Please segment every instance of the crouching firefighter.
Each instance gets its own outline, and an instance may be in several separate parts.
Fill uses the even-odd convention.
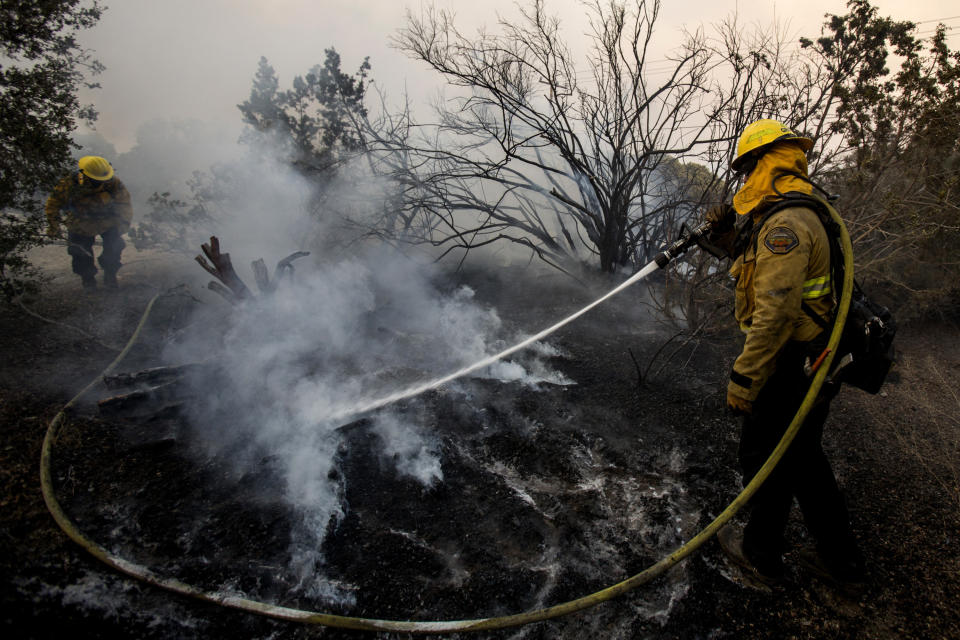
[[[48,223],[47,235],[52,238],[60,237],[61,213],[66,213],[68,253],[72,258],[72,270],[81,277],[84,288],[95,289],[97,269],[94,263],[93,247],[95,236],[101,235],[103,248],[98,260],[103,272],[104,286],[117,287],[116,275],[121,266],[121,254],[125,244],[121,236],[129,229],[133,214],[129,192],[116,176],[113,168],[106,159],[96,156],[84,156],[78,162],[78,171],[62,179],[56,186],[47,200],[45,211]]]
[[[746,335],[742,351],[734,362],[727,389],[727,407],[743,417],[738,456],[745,485],[754,477],[781,439],[803,401],[813,377],[812,365],[823,352],[829,338],[828,322],[836,304],[832,280],[830,239],[818,213],[799,196],[810,196],[813,187],[807,178],[807,153],[814,143],[775,120],[758,120],[743,130],[732,167],[744,182],[730,204],[712,208],[705,214],[711,229],[708,240],[734,259],[730,272],[735,280],[735,318]],[[863,560],[851,532],[847,508],[820,442],[830,402],[840,385],[827,383],[783,458],[751,500],[748,523],[742,531],[728,525],[717,536],[726,553],[751,577],[771,586],[784,580],[785,531],[794,496],[798,501],[806,525],[817,547],[801,552],[800,562],[820,576],[846,585],[863,581]]]

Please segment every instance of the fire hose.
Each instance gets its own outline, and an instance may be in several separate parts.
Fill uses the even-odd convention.
[[[825,358],[813,378],[806,396],[782,438],[765,463],[750,482],[714,520],[688,541],[664,558],[640,572],[618,583],[588,595],[548,607],[510,615],[462,620],[428,621],[376,619],[329,614],[274,605],[230,594],[206,591],[176,579],[158,575],[147,567],[119,557],[85,536],[64,512],[54,493],[51,469],[52,449],[61,431],[67,411],[75,405],[123,360],[136,342],[160,294],[150,301],[126,346],[107,368],[66,404],[50,422],[43,442],[41,456],[41,488],[46,505],[59,527],[73,540],[96,558],[119,572],[166,590],[230,608],[284,620],[355,630],[420,634],[435,634],[500,629],[543,621],[586,609],[621,595],[655,579],[696,551],[734,517],[766,480],[783,456],[803,423],[831,369],[831,364],[844,327],[853,289],[853,255],[850,237],[839,215],[832,206],[827,205],[830,215],[840,228],[845,269],[841,295]],[[707,229],[701,225],[671,245],[645,268],[603,297],[550,329],[554,330],[676,258],[705,235]],[[459,375],[475,370],[478,366],[460,370]],[[425,390],[441,383],[432,383],[419,388]],[[517,349],[513,348],[496,355],[500,357]],[[541,339],[546,333],[542,332],[531,338]],[[520,344],[525,345],[534,340],[529,339]]]

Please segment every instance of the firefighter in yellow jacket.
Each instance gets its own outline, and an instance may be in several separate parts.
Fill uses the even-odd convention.
[[[48,198],[45,210],[48,223],[48,237],[61,237],[61,215],[66,214],[68,253],[72,258],[73,272],[81,276],[84,288],[95,288],[97,268],[94,263],[93,247],[95,236],[100,235],[104,245],[98,260],[103,272],[103,283],[109,287],[117,287],[116,275],[121,265],[121,254],[125,244],[121,236],[128,231],[133,215],[130,196],[124,185],[115,175],[114,169],[106,159],[96,156],[84,156],[78,162],[78,171],[61,180]]]
[[[713,223],[715,240],[731,249],[733,264],[730,272],[736,282],[735,319],[745,333],[744,345],[733,366],[727,388],[727,406],[736,413],[744,416],[738,455],[745,485],[758,472],[792,421],[810,385],[809,365],[824,349],[829,333],[821,327],[831,316],[835,303],[831,278],[829,236],[815,211],[802,205],[773,209],[790,192],[810,194],[813,187],[807,179],[807,153],[814,143],[775,120],[760,120],[748,126],[740,137],[732,167],[745,181],[729,205],[708,211],[707,218]],[[850,530],[848,512],[820,440],[834,390],[827,390],[820,397],[781,462],[751,501],[749,521],[742,533],[729,526],[718,536],[725,551],[754,577],[769,585],[784,580],[784,533],[794,496],[817,547],[801,553],[800,562],[821,576],[843,583],[861,582],[864,563]]]

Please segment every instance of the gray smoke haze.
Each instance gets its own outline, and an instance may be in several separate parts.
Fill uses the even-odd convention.
[[[269,266],[296,249],[312,250],[312,257],[298,261],[293,279],[283,281],[276,291],[232,308],[210,294],[193,331],[167,349],[164,358],[171,364],[202,361],[216,365],[217,372],[191,408],[195,449],[232,461],[241,477],[243,470],[266,464],[283,480],[282,499],[301,515],[290,550],[290,566],[306,595],[349,603],[351,588],[324,580],[319,550],[327,528],[344,516],[342,480],[334,467],[342,423],[331,417],[408,387],[437,378],[495,353],[518,337],[506,333],[497,311],[478,303],[470,286],[449,284],[441,269],[423,256],[405,255],[386,245],[349,237],[334,212],[349,209],[360,216],[365,202],[372,212],[381,207],[385,186],[365,174],[347,170],[317,199],[309,183],[264,153],[254,165],[243,151],[238,159],[220,169],[233,176],[221,207],[223,215],[207,231],[218,236],[241,276],[252,286],[248,262],[263,256]],[[382,445],[381,463],[421,483],[425,490],[444,480],[436,433],[426,430],[414,414],[386,409],[369,417],[369,427]],[[532,385],[545,381],[564,385],[570,382],[544,365],[543,358],[556,354],[547,344],[473,375]],[[127,180],[132,190],[137,187],[136,173]]]
[[[346,211],[359,215],[378,212],[390,187],[357,168],[345,172],[320,200],[308,182],[273,159],[273,152],[236,144],[239,116],[235,106],[247,96],[258,56],[265,55],[276,64],[282,83],[320,61],[323,48],[334,45],[344,56],[344,70],[372,53],[372,77],[398,97],[413,65],[385,44],[402,20],[398,3],[276,3],[131,0],[113,7],[87,41],[109,70],[100,78],[104,91],[83,96],[102,112],[99,129],[116,141],[91,132],[77,138],[83,152],[107,156],[133,195],[137,219],[142,220],[154,191],[190,199],[187,182],[197,169],[215,177],[222,190],[207,201],[216,218],[193,231],[196,242],[217,234],[243,278],[252,285],[249,261],[263,257],[269,267],[295,250],[310,250],[311,257],[297,262],[295,276],[274,294],[234,308],[207,292],[205,310],[192,331],[163,355],[170,364],[203,361],[216,364],[218,373],[200,393],[192,411],[191,445],[200,453],[230,460],[240,477],[245,469],[267,465],[282,480],[282,493],[274,498],[290,505],[300,516],[289,549],[289,567],[305,596],[350,603],[352,586],[324,579],[321,546],[326,530],[345,515],[343,479],[335,472],[341,423],[328,417],[460,368],[515,342],[496,311],[478,302],[471,287],[447,285],[428,255],[404,255],[388,247],[356,238],[338,216]],[[369,416],[369,428],[381,445],[380,463],[420,483],[426,492],[444,481],[439,434],[430,430],[416,414],[387,408]],[[525,384],[570,383],[543,363],[555,351],[542,344],[474,375]],[[587,30],[579,1],[557,3],[569,34],[580,36]],[[458,10],[474,25],[495,20],[489,4],[477,2]],[[770,11],[770,2],[738,2],[747,17]],[[665,13],[699,16],[689,3],[664,3]],[[415,102],[426,103],[432,97],[426,81],[413,82]],[[494,2],[505,16],[515,15],[511,0]],[[809,11],[814,34],[824,11]],[[670,43],[676,30],[667,19],[665,32]],[[838,0],[826,9],[843,14],[843,3]],[[358,18],[343,24],[329,18],[347,15]],[[301,32],[292,37],[285,31],[290,24]],[[730,10],[709,2],[710,12]],[[172,33],[179,41],[165,47]]]
[[[347,1],[278,0],[269,3],[253,0],[164,0],[127,0],[111,4],[97,27],[81,34],[81,44],[92,49],[107,69],[98,79],[103,88],[83,91],[81,102],[94,103],[101,115],[98,126],[122,151],[131,147],[139,124],[159,118],[198,119],[208,122],[230,122],[237,131],[235,105],[247,95],[258,58],[263,55],[276,64],[283,84],[322,60],[323,49],[332,45],[349,61],[359,61],[370,55],[374,80],[394,98],[409,90],[415,103],[428,104],[439,84],[435,74],[390,47],[389,39],[404,22],[405,10],[418,14],[429,3],[456,12],[459,27],[468,35],[482,28],[495,29],[498,16],[515,23],[518,13],[514,0],[490,0],[480,3],[461,0],[440,0],[428,3],[387,0]],[[675,44],[681,29],[693,31],[737,12],[745,25],[768,25],[773,19],[789,20],[789,42],[796,42],[794,35],[817,36],[825,13],[845,14],[844,0],[808,0],[800,13],[792,3],[751,0],[662,2],[657,24],[660,37],[650,56],[655,73],[666,73],[661,62]],[[921,21],[956,15],[955,0],[874,0],[882,16]],[[545,9],[560,18],[564,35],[573,51],[587,53],[589,29],[580,0],[546,0]],[[578,71],[589,76],[585,60],[578,64]]]
[[[235,129],[222,122],[210,123],[194,118],[156,118],[141,123],[136,129],[133,147],[119,153],[114,144],[97,131],[85,131],[75,135],[75,142],[81,146],[74,156],[97,155],[105,157],[114,165],[125,184],[137,187],[130,192],[138,211],[142,212],[147,200],[152,193],[170,191],[175,193],[185,191],[186,182],[196,170],[205,170],[214,165],[236,159],[239,151]]]

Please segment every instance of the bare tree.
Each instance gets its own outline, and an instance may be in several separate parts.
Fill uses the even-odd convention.
[[[499,242],[519,243],[550,264],[593,263],[606,272],[643,265],[682,222],[697,215],[705,205],[729,200],[738,186],[729,168],[738,136],[750,121],[775,117],[816,141],[809,160],[811,177],[845,196],[840,204],[854,240],[861,274],[903,269],[903,260],[929,239],[955,236],[957,55],[935,38],[927,56],[911,33],[913,25],[880,17],[867,0],[848,0],[848,14],[828,17],[818,39],[791,38],[781,25],[744,30],[734,17],[718,26],[709,39],[700,32],[692,33],[667,61],[652,59],[652,39],[660,4],[652,0],[592,0],[585,2],[591,39],[585,66],[578,68],[562,36],[559,21],[547,15],[541,0],[531,0],[514,20],[500,19],[497,33],[462,34],[448,12],[431,9],[419,16],[410,15],[395,44],[442,74],[458,94],[437,106],[437,122],[418,125],[406,111],[365,123],[364,137],[376,170],[394,177],[398,192],[374,227],[385,236],[434,245],[445,255]],[[695,328],[715,315],[701,285],[719,282],[723,274],[712,260],[692,251],[672,265],[652,301],[665,316]],[[912,206],[939,207],[919,224],[907,214]],[[936,164],[924,156],[924,149],[936,149]]]
[[[860,276],[883,281],[899,292],[896,297],[910,300],[904,311],[928,307],[956,292],[958,220],[957,196],[960,119],[960,55],[947,47],[942,24],[926,42],[916,36],[916,24],[882,17],[868,0],[849,0],[846,15],[828,15],[818,38],[800,38],[799,47],[783,47],[784,38],[757,34],[745,38],[735,25],[728,25],[720,58],[727,60],[736,79],[747,79],[749,91],[730,83],[729,90],[744,96],[718,123],[746,122],[758,117],[778,117],[814,139],[815,145],[811,158],[811,176],[841,196],[839,203],[855,247],[856,268]]]
[[[368,129],[368,148],[375,151],[380,170],[393,176],[404,192],[403,204],[388,220],[412,240],[434,244],[446,253],[501,242],[519,243],[553,265],[594,260],[605,273],[648,260],[677,220],[699,206],[702,194],[677,186],[679,164],[710,143],[714,121],[724,108],[709,91],[710,53],[701,34],[686,34],[684,44],[666,61],[654,61],[651,44],[661,3],[656,0],[593,0],[585,3],[592,46],[580,71],[561,34],[559,21],[546,13],[543,0],[531,0],[514,19],[499,19],[499,34],[482,32],[472,38],[459,31],[450,12],[430,8],[420,16],[409,15],[394,44],[409,55],[427,63],[460,92],[458,96],[437,106],[438,121],[427,127],[402,116]]]
[[[908,145],[918,109],[917,87],[904,82],[912,78],[917,86],[929,86],[934,77],[950,75],[930,68],[912,75],[908,73],[915,63],[918,44],[908,36],[912,25],[881,18],[867,0],[850,0],[848,15],[828,16],[819,38],[791,40],[781,24],[744,28],[734,16],[718,25],[710,43],[713,62],[711,66],[720,112],[713,122],[712,140],[718,141],[699,154],[714,179],[706,188],[707,200],[729,201],[738,185],[728,166],[735,152],[735,140],[748,124],[760,118],[775,118],[815,140],[810,157],[810,176],[846,196],[841,204],[857,249],[858,268],[876,269],[878,257],[885,262],[913,243],[903,242],[909,234],[888,233],[903,226],[892,219],[903,216],[875,197],[881,193],[890,193],[890,187],[912,191],[917,185],[903,179],[899,148]],[[663,315],[682,314],[690,327],[697,327],[712,303],[700,285],[719,281],[719,274],[704,263],[705,257],[693,254],[669,273],[667,286],[655,300]],[[891,49],[904,57],[903,69],[894,82],[887,78]]]

